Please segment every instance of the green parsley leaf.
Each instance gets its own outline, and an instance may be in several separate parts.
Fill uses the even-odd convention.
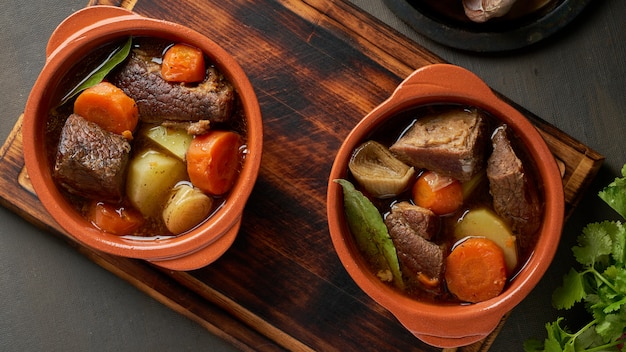
[[[614,278],[614,288],[616,292],[622,295],[626,295],[626,271],[622,270],[620,270],[616,268],[616,272]]]
[[[604,227],[607,231],[611,238],[613,246],[612,247],[612,255],[615,262],[622,265],[626,264],[626,228],[621,222],[617,221],[606,221],[602,223]]]
[[[605,188],[599,192],[599,197],[603,200],[610,206],[619,214],[626,219],[626,163],[622,168],[621,172],[623,177],[621,178],[617,178]]]
[[[526,352],[552,351],[557,352],[569,351],[574,352],[626,351],[626,267],[626,226],[619,221],[603,221],[587,225],[577,239],[577,245],[572,248],[573,255],[582,268],[578,271],[573,268],[564,276],[562,285],[553,292],[552,302],[556,309],[569,309],[577,303],[582,301],[592,318],[585,326],[572,333],[560,326],[565,318],[559,317],[555,322],[546,324],[547,337],[542,344],[536,340],[529,340],[523,345]],[[602,199],[626,219],[626,163],[622,169],[623,178],[618,178],[598,194]]]
[[[536,339],[529,339],[525,341],[524,342],[523,347],[525,352],[536,352],[543,351],[544,349],[544,344],[540,341]]]
[[[622,336],[624,327],[626,324],[623,314],[610,314],[605,317],[603,321],[598,323],[596,330],[599,335],[603,337],[605,343],[611,342],[615,341]]]
[[[573,247],[572,250],[577,261],[582,264],[592,266],[597,262],[601,262],[606,258],[603,258],[611,253],[612,245],[611,238],[607,231],[602,224],[596,223],[590,223],[583,229],[583,233],[578,238],[578,246]]]
[[[569,333],[562,329],[560,325],[564,318],[560,318],[555,322],[546,324],[546,329],[548,333],[548,337],[545,342],[545,351],[549,352],[566,351],[573,351],[573,342],[571,338]]]
[[[552,297],[553,306],[558,309],[569,309],[576,303],[584,299],[586,294],[583,283],[583,276],[572,268],[568,274],[563,277],[563,285],[555,290]]]
[[[595,329],[590,328],[588,329],[583,329],[580,333],[576,338],[575,345],[576,350],[581,351],[589,348],[593,348],[593,346],[601,346],[604,342],[603,338],[597,333]],[[614,348],[610,350],[615,350]]]

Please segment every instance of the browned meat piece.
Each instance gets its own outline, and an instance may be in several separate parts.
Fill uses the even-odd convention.
[[[438,217],[429,210],[406,202],[402,202],[393,206],[390,214],[384,220],[397,252],[400,267],[407,280],[408,285],[421,287],[433,292],[439,292],[441,287],[443,268],[443,251],[438,245],[426,239],[435,235],[438,229]]]
[[[517,235],[519,243],[522,248],[528,248],[531,244],[527,242],[540,225],[542,211],[537,191],[534,184],[530,182],[521,160],[516,154],[507,135],[508,127],[504,125],[497,128],[492,137],[493,151],[489,158],[486,172],[490,185],[490,192],[493,198],[493,205],[495,212],[506,220]]]
[[[479,111],[474,109],[470,110],[458,108],[443,113],[419,118],[409,131],[389,148],[400,160],[418,169],[422,168],[431,170],[457,179],[464,183],[469,180],[484,167],[484,152],[488,137],[486,133],[486,124],[485,119]]]
[[[208,133],[210,130],[210,120],[201,120],[193,122],[191,121],[171,121],[167,120],[169,121],[164,121],[161,125],[165,127],[171,128],[182,129],[186,130],[188,134],[193,135],[200,135]]]
[[[128,60],[111,78],[112,83],[119,87],[137,103],[140,119],[146,122],[161,122],[165,120],[191,121],[208,120],[215,122],[223,122],[230,119],[234,106],[235,93],[232,86],[227,80],[213,65],[207,69],[207,78],[199,84],[188,85],[180,83],[171,83],[164,80],[160,73],[160,62],[155,62],[154,58],[160,58],[165,48],[150,41],[143,41],[138,48],[133,49]]]
[[[111,201],[118,201],[122,198],[124,187],[125,170],[129,159],[130,145],[127,140],[120,135],[112,133],[102,129],[96,124],[88,121],[76,114],[72,114],[68,118],[62,130],[57,152],[53,175],[54,179],[69,192],[88,198]]]
[[[410,231],[428,240],[432,239],[438,231],[439,227],[439,219],[435,213],[428,209],[404,201],[394,205],[390,214],[385,219],[387,227],[396,231]]]

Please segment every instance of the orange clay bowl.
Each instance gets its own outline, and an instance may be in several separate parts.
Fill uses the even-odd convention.
[[[242,69],[232,57],[214,42],[198,32],[178,24],[144,17],[120,8],[107,6],[92,6],[76,12],[61,23],[52,35],[46,49],[47,60],[28,98],[23,119],[23,137],[25,164],[34,189],[44,207],[69,235],[82,244],[91,248],[119,256],[144,259],[163,267],[175,270],[190,270],[202,267],[216,260],[231,246],[239,230],[243,210],[257,178],[262,154],[262,122],[259,104],[250,82]],[[173,238],[149,239],[137,239],[120,237],[100,231],[83,218],[61,194],[51,176],[51,168],[47,161],[44,138],[47,115],[53,103],[52,96],[57,84],[73,65],[99,46],[131,35],[155,37],[176,42],[184,42],[201,49],[234,86],[241,100],[247,125],[247,142],[248,152],[241,172],[225,203],[211,218],[192,230]]]
[[[392,313],[412,333],[421,340],[431,345],[443,348],[464,346],[483,339],[494,330],[502,318],[527,296],[544,274],[553,259],[560,238],[564,215],[564,198],[561,177],[555,160],[540,134],[520,112],[498,98],[484,82],[472,73],[460,67],[444,64],[436,64],[417,70],[402,82],[391,97],[365,116],[346,138],[339,150],[330,173],[327,197],[327,213],[331,238],[339,258],[349,274],[361,289],[373,299]],[[389,118],[407,109],[434,103],[458,103],[477,107],[508,124],[526,146],[536,164],[544,190],[545,211],[536,246],[526,265],[500,295],[495,298],[475,304],[455,305],[442,305],[424,302],[411,298],[383,283],[371,272],[359,252],[348,228],[344,213],[342,188],[332,180],[347,177],[348,164],[352,151],[367,138],[369,134]]]

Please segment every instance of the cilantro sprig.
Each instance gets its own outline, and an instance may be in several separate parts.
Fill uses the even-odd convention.
[[[582,267],[578,270],[573,268],[564,276],[562,286],[555,290],[552,297],[553,306],[558,309],[570,309],[577,303],[583,303],[587,311],[591,314],[592,320],[576,332],[570,332],[564,324],[564,318],[560,317],[554,322],[546,323],[547,337],[543,342],[534,339],[528,340],[524,343],[525,352],[558,352],[562,351],[573,352],[626,351],[626,278],[626,225],[618,220],[589,223],[577,239],[577,245],[572,248],[575,259]],[[623,165],[621,178],[617,178],[599,193],[599,197],[626,220],[626,165]]]

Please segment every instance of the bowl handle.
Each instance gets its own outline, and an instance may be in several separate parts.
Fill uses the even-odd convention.
[[[457,102],[480,107],[487,100],[491,105],[498,106],[505,112],[513,109],[500,100],[485,82],[472,72],[459,66],[448,64],[431,64],[418,69],[408,76],[396,89],[388,100],[381,105],[390,106],[400,106],[399,110],[416,105],[416,100],[430,101],[448,101],[453,97]],[[454,322],[444,322],[435,317],[429,319],[417,318],[415,314],[399,307],[398,309],[390,309],[399,321],[420,340],[437,347],[450,348],[465,346],[483,339],[487,336],[496,328],[502,317],[496,312],[491,316],[474,319],[473,323],[468,324],[467,319]],[[447,336],[442,336],[442,324],[446,324],[445,329]]]
[[[139,16],[131,11],[120,7],[103,5],[90,6],[77,11],[68,17],[58,25],[51,35],[46,47],[46,58],[49,59],[58,48],[64,43],[78,36],[82,30],[98,22],[122,16]]]
[[[408,76],[396,89],[390,98],[391,101],[409,99],[409,97],[420,96],[425,97],[440,96],[444,97],[453,95],[466,98],[470,101],[475,101],[487,97],[491,99],[496,97],[495,94],[487,84],[475,74],[462,67],[450,64],[431,64],[418,69]]]
[[[173,258],[154,260],[147,260],[150,262],[162,268],[178,271],[186,271],[195,270],[206,266],[212,263],[218,259],[230,248],[237,236],[243,219],[239,217],[231,228],[213,242],[195,252],[183,255],[179,257]]]
[[[401,324],[407,328],[412,334],[422,341],[432,346],[443,348],[454,348],[469,345],[484,339],[496,329],[501,322],[503,314],[495,311],[489,315],[465,315],[455,321],[449,321],[449,317],[419,317],[415,314],[399,309],[393,313]]]

